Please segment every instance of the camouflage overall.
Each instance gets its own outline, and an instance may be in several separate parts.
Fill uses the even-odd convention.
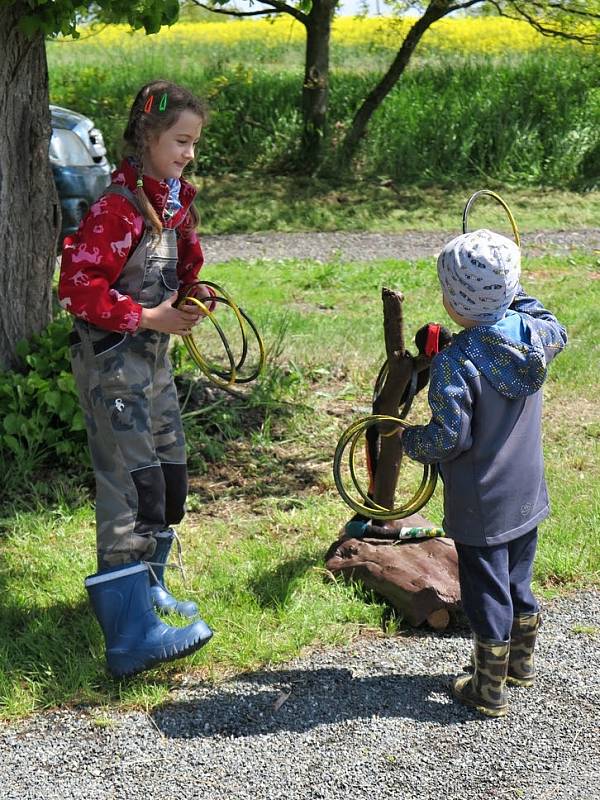
[[[178,400],[168,355],[169,335],[141,328],[135,334],[106,331],[77,317],[71,337],[71,361],[86,422],[89,447],[96,480],[96,512],[98,569],[150,558],[155,548],[155,534],[182,520],[187,492],[187,475],[185,445]],[[178,290],[176,229],[164,229],[159,240],[147,230],[111,290],[127,295],[146,308],[154,308]],[[136,197],[126,188],[113,185],[106,191],[124,195],[137,209]]]

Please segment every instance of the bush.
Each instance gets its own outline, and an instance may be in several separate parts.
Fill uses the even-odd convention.
[[[600,123],[600,62],[593,53],[575,47],[493,58],[442,57],[425,62],[414,61],[373,117],[357,165],[365,175],[390,177],[400,184],[468,182],[474,178],[559,187],[595,185]],[[176,53],[171,60],[167,52],[161,69],[141,52],[117,67],[98,56],[76,70],[70,64],[51,66],[52,101],[90,115],[103,131],[112,160],[119,158],[121,136],[135,91],[152,75],[160,73],[184,84],[208,100],[212,116],[198,148],[196,171],[200,174],[280,169],[290,163],[301,134],[301,67],[275,70],[259,64],[235,63],[235,50],[227,63],[204,64]],[[360,103],[381,77],[380,71],[332,69],[329,119],[332,145],[347,128]]]
[[[84,418],[80,409],[77,392],[70,365],[68,336],[71,329],[71,318],[65,313],[61,313],[44,331],[27,342],[23,341],[17,345],[17,354],[22,363],[21,368],[0,372],[0,463],[11,464],[11,477],[22,479],[44,465],[66,467],[87,458],[87,453]]]

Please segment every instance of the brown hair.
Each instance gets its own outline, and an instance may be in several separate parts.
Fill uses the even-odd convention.
[[[203,101],[184,88],[167,80],[154,80],[141,88],[133,102],[124,134],[124,155],[133,157],[137,166],[139,179],[143,177],[144,165],[144,156],[151,137],[156,137],[174,125],[183,111],[188,110],[199,116],[204,124],[208,117],[207,109]],[[147,196],[142,186],[136,186],[136,195],[147,224],[159,237],[164,226]],[[189,212],[191,217],[189,227],[193,229],[197,226],[199,219],[196,211],[192,204]]]

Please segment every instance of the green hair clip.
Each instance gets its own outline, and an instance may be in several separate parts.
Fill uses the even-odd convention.
[[[161,97],[159,107],[159,111],[162,112],[166,110],[168,97],[167,93],[164,93]]]

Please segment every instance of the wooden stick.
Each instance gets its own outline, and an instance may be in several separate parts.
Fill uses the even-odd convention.
[[[383,287],[382,292],[384,323],[384,335],[388,367],[388,373],[384,384],[373,404],[373,413],[397,416],[399,412],[400,402],[411,376],[412,366],[412,358],[406,353],[403,326],[403,294]],[[393,508],[395,494],[402,457],[402,449],[400,437],[394,436],[388,437],[382,436],[380,442],[379,456],[373,483],[373,498],[376,503],[386,508]]]
[[[447,628],[450,620],[450,615],[447,609],[442,608],[430,613],[426,620],[430,627],[436,630],[443,630]]]

